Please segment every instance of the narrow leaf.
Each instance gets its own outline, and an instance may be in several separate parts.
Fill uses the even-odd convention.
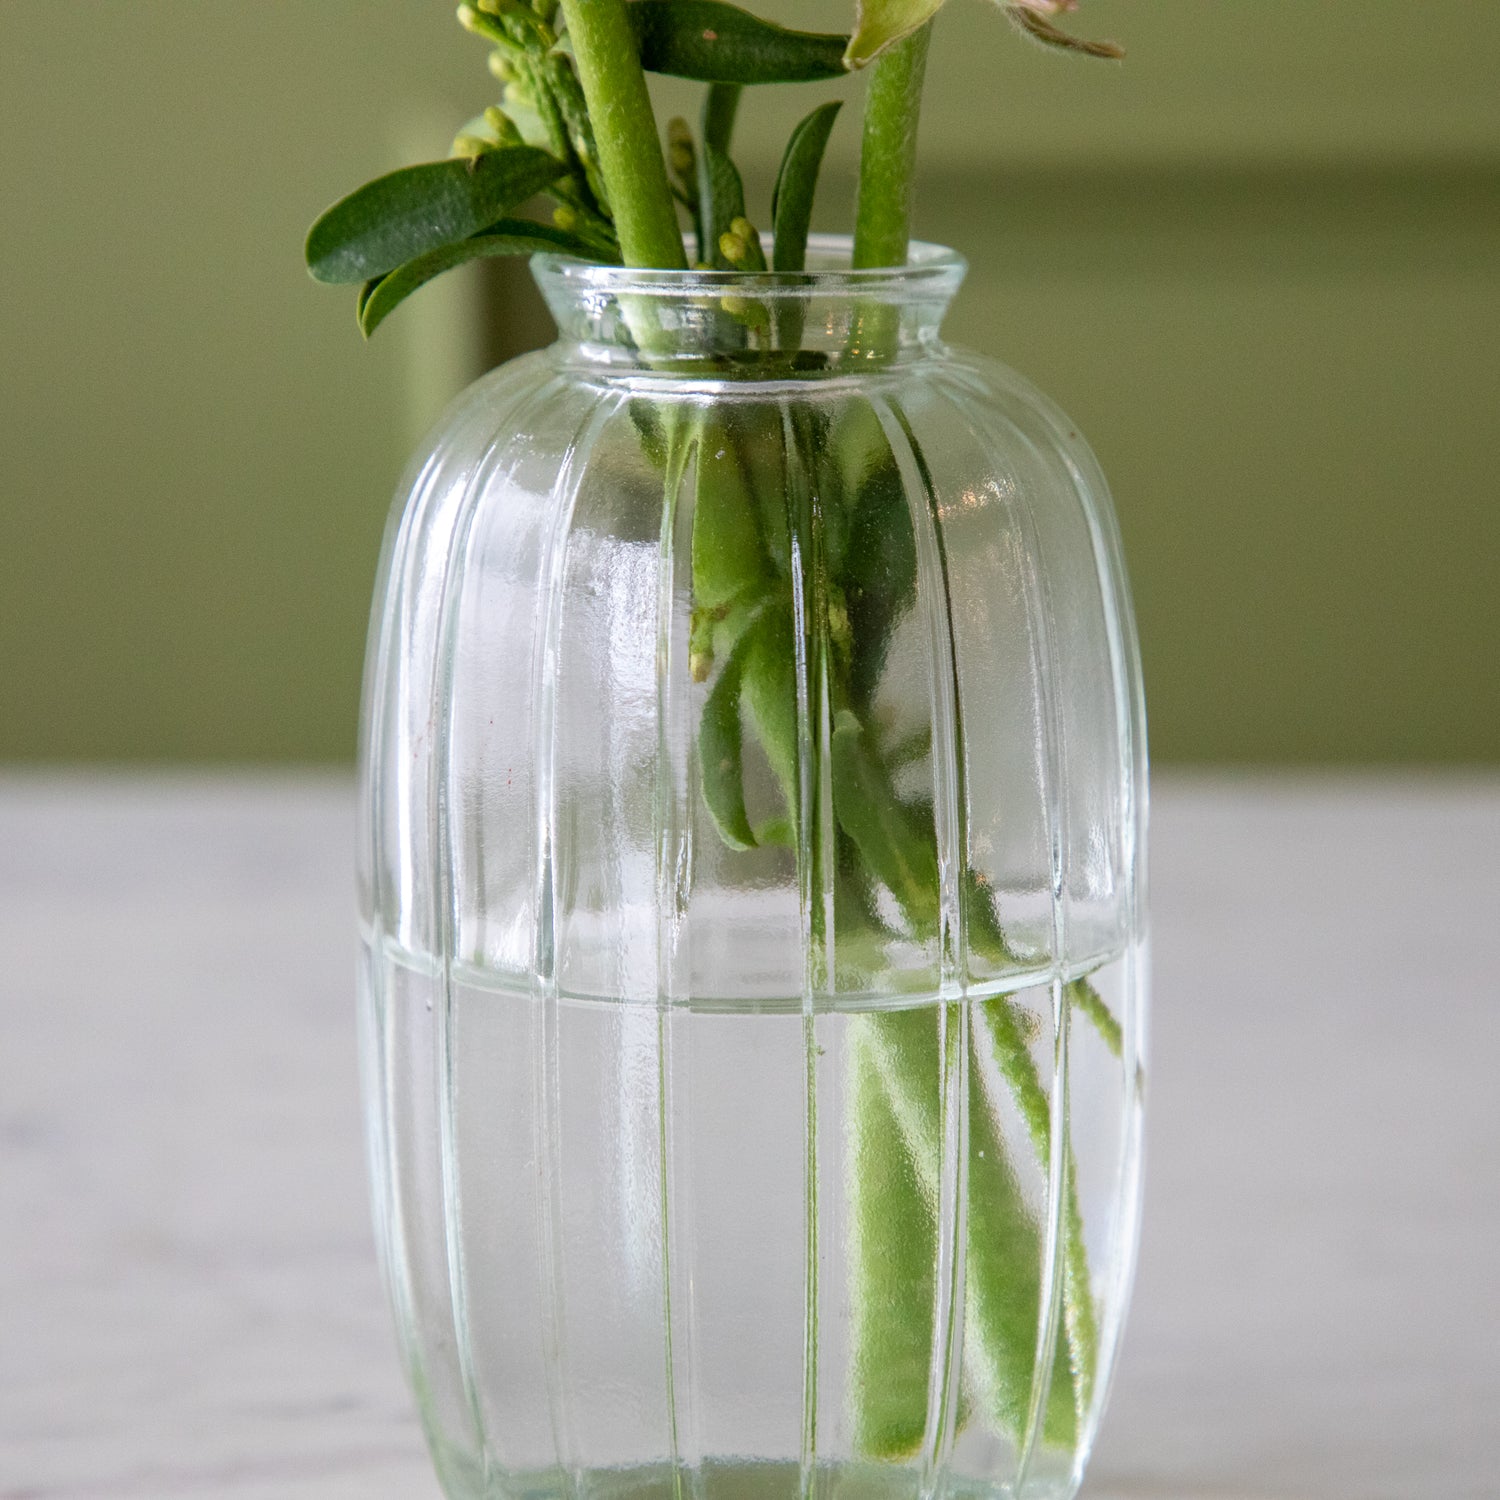
[[[740,174],[729,157],[710,141],[705,140],[703,154],[706,170],[707,199],[701,206],[704,219],[707,261],[715,269],[724,270],[733,268],[720,249],[719,238],[734,220],[745,215],[744,189]]]
[[[798,702],[798,678],[790,608],[772,606],[761,613],[745,634],[744,697],[759,741],[783,791],[790,828],[798,827],[800,802]]]
[[[700,123],[703,148],[696,157],[700,222],[699,260],[705,264],[714,265],[719,235],[728,227],[729,219],[719,220],[715,214],[713,173],[709,147],[727,157],[742,91],[740,84],[714,83],[706,90]]]
[[[1079,1011],[1088,1017],[1111,1054],[1118,1059],[1122,1054],[1122,1029],[1120,1023],[1110,1010],[1094,985],[1087,979],[1079,979],[1068,987],[1070,1001]]]
[[[714,83],[706,91],[702,110],[701,127],[704,140],[722,152],[728,153],[743,89],[742,85],[730,83]]]
[[[629,9],[640,47],[641,63],[649,71],[706,82],[759,84],[809,81],[839,77],[845,72],[844,55],[848,39],[844,35],[800,32],[769,22],[722,0],[632,0]]]
[[[919,1450],[926,1427],[931,1359],[934,1346],[938,1236],[933,1208],[942,1192],[937,1160],[942,1122],[913,1104],[916,1098],[943,1099],[943,1072],[936,1012],[925,1008],[854,1018],[848,1045],[847,1126],[852,1166],[848,1179],[851,1284],[850,1359],[854,1447],[859,1454],[882,1460],[900,1460]],[[889,1088],[880,1070],[881,1053],[896,1054],[903,1067],[904,1092]],[[909,1142],[932,1155],[919,1161]]]
[[[702,418],[697,461],[691,548],[694,602],[701,608],[724,611],[738,599],[760,597],[772,586],[772,567],[757,521],[757,509],[729,423],[711,411]]]
[[[972,1363],[976,1388],[997,1427],[1018,1439],[1023,1437],[1032,1402],[1042,1296],[1040,1271],[1045,1259],[1043,1230],[1019,1185],[1018,1174],[1009,1158],[1014,1150],[984,1089],[979,1053],[985,1037],[984,1023],[1009,1017],[1009,1001],[1002,996],[978,1004],[980,1022],[970,1034],[967,1275],[969,1292],[965,1330],[965,1360]],[[1045,1431],[1049,1441],[1071,1450],[1074,1436],[1067,1429],[1072,1397],[1061,1361],[1047,1408]]]
[[[1118,60],[1124,57],[1124,49],[1117,44],[1105,41],[1093,41],[1073,36],[1060,30],[1035,9],[1020,4],[1007,6],[1007,14],[1023,32],[1044,45],[1101,59]]]
[[[945,0],[857,0],[855,28],[843,57],[844,67],[851,70],[864,67],[888,47],[916,31],[936,14]]]
[[[926,937],[936,930],[939,899],[938,863],[934,836],[930,825],[924,828],[898,797],[857,716],[845,709],[837,714],[831,742],[831,768],[835,815],[841,828],[853,840],[869,870],[890,890],[916,931]]]
[[[724,842],[733,850],[753,849],[757,842],[747,814],[743,780],[743,735],[740,704],[743,650],[738,648],[726,663],[704,705],[699,730],[699,762],[703,799]]]
[[[544,252],[568,254],[591,260],[600,260],[600,251],[572,234],[550,226],[527,220],[500,220],[485,233],[436,249],[365,285],[361,292],[358,311],[361,329],[367,338],[392,311],[411,294],[443,272],[470,261],[487,257]]]
[[[801,272],[805,265],[806,246],[818,177],[825,149],[841,105],[841,101],[831,101],[816,108],[802,120],[792,133],[783,158],[773,194],[772,207],[774,230],[773,269],[779,272]]]
[[[551,183],[567,168],[547,152],[529,146],[516,146],[475,156],[404,168],[370,182],[328,209],[313,225],[306,242],[306,260],[313,278],[328,283],[355,283],[378,277],[422,255],[465,239],[491,225],[509,211]]]

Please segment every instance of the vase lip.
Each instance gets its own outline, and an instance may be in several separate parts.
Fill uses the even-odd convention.
[[[542,286],[571,296],[631,294],[670,298],[711,289],[720,293],[732,290],[746,296],[776,300],[820,298],[843,295],[901,302],[916,298],[950,300],[967,273],[967,259],[947,246],[912,240],[905,266],[852,267],[853,238],[849,235],[813,234],[807,240],[806,269],[799,272],[627,267],[587,261],[562,254],[540,253],[531,258],[533,273]],[[762,240],[768,259],[773,251],[774,237],[767,234]]]
[[[533,257],[531,270],[558,327],[557,357],[615,369],[711,373],[739,379],[770,379],[774,369],[792,378],[822,377],[873,364],[889,366],[941,350],[940,323],[968,268],[962,256],[943,246],[914,241],[904,267],[851,268],[852,240],[847,236],[810,235],[804,272],[631,268],[600,264],[548,253]]]

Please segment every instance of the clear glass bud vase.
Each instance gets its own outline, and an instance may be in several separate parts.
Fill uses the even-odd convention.
[[[542,257],[534,269],[562,332],[556,345],[486,376],[456,401],[412,471],[390,524],[368,655],[362,758],[363,1053],[376,1223],[402,1351],[442,1483],[452,1498],[794,1500],[798,1497],[1071,1496],[1081,1480],[1122,1328],[1137,1230],[1143,1032],[1145,743],[1136,647],[1112,509],[1094,459],[1064,416],[1005,367],[944,346],[938,325],[965,269],[953,253],[918,245],[904,270],[849,272],[847,242],[821,240],[802,275],[637,272]]]

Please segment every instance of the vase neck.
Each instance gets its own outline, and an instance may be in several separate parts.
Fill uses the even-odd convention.
[[[958,254],[939,246],[914,244],[906,267],[851,270],[848,237],[814,236],[809,243],[805,272],[668,271],[604,266],[547,254],[533,258],[532,271],[558,326],[560,347],[566,357],[602,367],[700,378],[812,378],[922,359],[940,347],[940,321],[966,273],[966,264]]]

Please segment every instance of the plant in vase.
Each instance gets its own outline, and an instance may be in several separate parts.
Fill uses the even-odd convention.
[[[1124,1310],[1138,1182],[1144,736],[1128,602],[1103,480],[1063,417],[1008,371],[946,350],[936,325],[963,272],[956,255],[909,243],[917,121],[936,0],[860,4],[850,36],[791,31],[716,0],[487,0],[458,14],[490,47],[503,98],[462,130],[451,159],[390,173],[333,206],[308,235],[313,275],[356,284],[366,334],[434,275],[481,256],[532,253],[561,341],[478,384],[449,412],[394,515],[372,629],[362,754],[365,1067],[377,1217],[404,1350],[440,1475],[452,1495],[711,1490],[1070,1494],[1081,1478]],[[816,81],[869,65],[853,241],[810,237],[814,192],[839,103],[811,109],[788,141],[762,239],[732,154],[746,86]],[[699,129],[671,120],[662,150],[645,75],[654,70],[707,84]],[[1056,27],[1063,0],[1006,6],[1019,28],[1050,46],[1115,56]],[[539,194],[553,200],[550,221],[521,215]]]

